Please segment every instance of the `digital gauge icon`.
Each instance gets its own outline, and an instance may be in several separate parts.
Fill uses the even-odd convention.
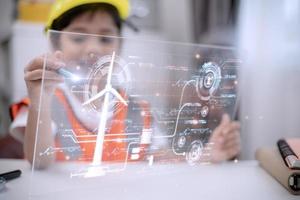
[[[85,86],[84,101],[88,101],[89,99],[93,97],[101,91],[105,89],[109,67],[111,63],[112,57],[111,55],[107,55],[98,59],[98,60],[90,69],[88,76],[87,82]],[[122,94],[128,94],[130,89],[130,83],[131,77],[126,62],[118,56],[115,56],[113,64],[113,70],[111,80],[111,86]],[[94,110],[99,112],[100,105],[102,105],[102,101],[103,100],[99,99],[89,103],[89,107]],[[114,106],[116,102],[111,94],[110,104],[110,107]]]
[[[204,106],[202,107],[200,112],[202,117],[204,118],[207,117],[207,116],[209,112],[209,107],[208,106]]]
[[[219,66],[215,63],[211,62],[206,62],[208,63],[204,63],[200,70],[200,74],[197,81],[197,87],[196,85],[197,93],[198,95],[201,100],[209,100],[211,96],[212,95],[216,92],[220,84],[221,80],[221,71]]]

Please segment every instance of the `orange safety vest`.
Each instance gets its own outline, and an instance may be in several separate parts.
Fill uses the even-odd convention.
[[[145,141],[145,137],[149,137],[152,133],[151,124],[152,117],[150,113],[148,101],[140,101],[138,102],[142,115],[139,116],[142,118],[143,127],[138,137],[139,137],[138,144],[135,139],[134,148],[130,148],[126,131],[126,121],[128,113],[128,107],[119,102],[118,105],[121,110],[113,114],[111,128],[107,132],[104,138],[102,161],[114,161],[119,162],[144,160],[150,144],[149,140]],[[75,114],[63,91],[57,88],[55,95],[58,101],[65,111],[65,113],[77,140],[83,153],[78,159],[81,161],[92,161],[96,144],[96,135],[86,128],[75,115]],[[21,102],[11,105],[10,112],[13,120],[17,116],[22,106],[29,106],[29,99],[25,97]],[[68,156],[65,155],[64,151],[58,151],[56,154],[56,159],[60,161],[64,160],[68,160]],[[62,147],[60,140],[56,139],[56,147]],[[121,95],[127,99],[126,95],[121,92]]]
[[[20,102],[12,104],[9,109],[10,115],[12,121],[16,118],[20,111],[23,106],[27,107],[29,106],[29,102],[30,102],[29,98],[23,98]]]

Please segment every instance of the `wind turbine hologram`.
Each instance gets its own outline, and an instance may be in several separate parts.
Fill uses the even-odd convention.
[[[117,91],[117,90],[113,88],[111,83],[112,77],[113,68],[115,57],[115,52],[113,52],[112,55],[111,61],[109,67],[105,88],[95,95],[90,99],[83,103],[83,107],[84,106],[104,96],[104,102],[103,100],[102,110],[98,127],[97,137],[96,142],[96,146],[94,152],[93,160],[92,165],[93,165],[88,171],[86,175],[86,177],[91,177],[96,176],[103,175],[103,169],[101,169],[102,155],[104,139],[105,134],[105,130],[107,122],[107,118],[109,106],[109,99],[110,95],[112,95],[116,97],[122,103],[127,106],[128,105],[127,103]],[[94,168],[98,166],[98,169]]]

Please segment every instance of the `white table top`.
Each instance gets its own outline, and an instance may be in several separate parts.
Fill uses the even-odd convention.
[[[232,200],[249,199],[268,199],[277,200],[299,199],[299,196],[292,195],[275,180],[262,169],[256,161],[240,161],[237,163],[226,163],[218,165],[209,165],[189,166],[181,164],[171,165],[154,165],[150,168],[141,171],[141,165],[129,165],[125,171],[120,173],[110,174],[106,176],[94,178],[73,178],[67,177],[65,171],[61,169],[63,165],[57,166],[53,170],[39,171],[35,172],[33,176],[33,187],[30,186],[31,174],[31,170],[29,164],[23,160],[18,160],[0,159],[0,173],[11,170],[21,169],[23,173],[21,177],[8,182],[6,185],[6,190],[0,193],[0,200],[29,199],[29,192],[31,188],[32,194],[31,199],[70,199],[74,200],[79,199],[131,199],[190,199],[228,199]]]

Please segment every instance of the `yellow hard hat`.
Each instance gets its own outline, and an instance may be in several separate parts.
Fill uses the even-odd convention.
[[[68,11],[78,6],[95,3],[106,3],[111,5],[115,7],[119,13],[121,19],[126,20],[126,19],[129,15],[130,6],[129,4],[129,0],[56,0],[56,1],[53,5],[50,11],[48,20],[45,29],[46,31],[52,27],[53,22],[63,14]]]

